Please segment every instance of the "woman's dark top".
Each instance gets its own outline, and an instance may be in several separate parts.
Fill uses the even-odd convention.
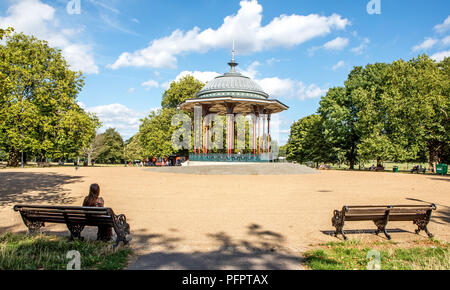
[[[97,240],[106,241],[110,241],[112,237],[112,227],[110,226],[104,225],[106,226],[98,226],[98,229]],[[103,198],[99,197],[94,203],[90,203],[88,197],[86,197],[83,202],[83,206],[88,207],[104,207],[104,202]]]

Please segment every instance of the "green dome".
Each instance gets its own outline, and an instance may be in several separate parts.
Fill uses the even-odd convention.
[[[230,62],[231,69],[229,72],[217,77],[211,81],[207,83],[203,89],[197,94],[197,98],[225,97],[255,98],[262,99],[268,99],[268,94],[264,92],[262,88],[256,82],[249,78],[235,71],[235,67],[238,64],[234,62]]]

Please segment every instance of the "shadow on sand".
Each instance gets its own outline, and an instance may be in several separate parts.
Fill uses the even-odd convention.
[[[62,205],[74,202],[74,198],[69,197],[69,193],[63,189],[64,185],[80,181],[81,177],[71,176],[52,173],[10,172],[2,172],[0,175],[0,206],[3,206],[24,203],[36,203],[57,204]]]
[[[256,224],[252,224],[247,227],[247,231],[248,239],[238,240],[233,238],[226,233],[220,232],[206,235],[214,245],[219,245],[211,249],[206,249],[203,251],[189,251],[188,247],[181,251],[179,246],[183,244],[183,239],[169,237],[159,234],[133,234],[133,242],[139,244],[146,244],[153,248],[158,249],[151,253],[139,256],[137,260],[130,265],[129,270],[154,269],[193,270],[268,270],[291,269],[302,269],[300,255],[289,253],[282,248],[285,241],[284,237],[280,234],[275,232],[262,229],[262,227]]]
[[[346,236],[352,235],[367,234],[376,235],[376,230],[372,229],[368,229],[350,230],[346,230],[344,227],[344,232]],[[412,232],[405,230],[397,228],[395,229],[387,229],[386,231],[389,233],[412,233]],[[321,232],[325,235],[332,236],[334,237],[335,230],[322,230]],[[379,237],[388,240],[381,232],[378,236]],[[342,236],[342,235],[339,234],[337,238],[337,239],[344,240]]]

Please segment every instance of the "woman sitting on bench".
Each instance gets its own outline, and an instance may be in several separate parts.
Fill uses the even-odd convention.
[[[100,193],[100,188],[98,184],[93,184],[90,186],[89,195],[84,199],[83,206],[86,207],[104,207],[104,202],[103,198],[99,197]],[[106,226],[98,226],[98,229],[97,240],[106,241],[106,242],[111,240],[112,236],[112,226],[108,226],[104,225]]]

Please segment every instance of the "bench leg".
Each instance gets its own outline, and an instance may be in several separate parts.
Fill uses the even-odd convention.
[[[377,229],[375,233],[377,235],[379,235],[380,232],[383,232],[388,240],[391,240],[391,236],[387,233],[386,229],[387,223],[388,222],[385,218],[384,220],[378,220],[374,221],[374,222],[377,227]]]
[[[126,237],[130,235],[130,227],[126,220],[126,219],[125,215],[117,215],[115,216],[114,217],[114,229],[117,235],[117,238],[114,247],[117,247],[122,241],[126,246],[129,242],[128,238]]]
[[[344,224],[345,224],[345,220],[343,214],[339,211],[335,210],[334,213],[332,220],[332,224],[336,229],[336,230],[334,234],[335,238],[336,236],[337,238],[340,233],[343,236],[344,240],[347,240],[347,238],[343,230]]]
[[[24,217],[22,217],[24,222],[28,229],[29,233],[29,234],[33,235],[37,233],[38,233],[39,229],[45,226],[44,222],[32,221]]]
[[[421,230],[425,231],[429,238],[433,238],[434,237],[432,233],[430,231],[429,233],[428,227],[427,227],[431,219],[431,211],[432,210],[428,211],[425,217],[414,220],[414,224],[418,226],[418,229],[415,230],[416,234],[419,234]]]
[[[81,236],[81,232],[83,231],[84,227],[84,225],[74,224],[67,224],[67,226],[71,234],[70,240],[72,241],[75,239],[83,240],[83,238]]]

